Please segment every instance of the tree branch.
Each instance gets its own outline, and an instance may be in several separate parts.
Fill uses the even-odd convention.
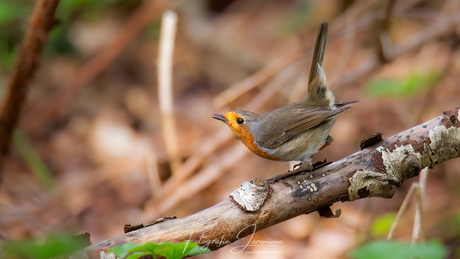
[[[269,185],[267,181],[257,178],[245,183],[226,200],[212,207],[187,217],[166,221],[98,243],[78,252],[80,254],[87,252],[88,258],[99,258],[101,250],[105,252],[111,247],[129,242],[139,243],[168,241],[177,242],[191,240],[215,250],[253,233],[297,216],[318,210],[329,211],[329,206],[336,202],[346,202],[368,197],[376,197],[391,198],[399,185],[405,180],[418,175],[422,168],[435,166],[440,163],[460,156],[460,116],[459,107],[451,111],[443,112],[443,115],[374,144],[339,161],[328,164],[313,171],[284,179]],[[247,197],[257,197],[254,203]]]
[[[36,2],[34,10],[29,21],[29,26],[24,39],[8,89],[7,97],[0,111],[0,173],[2,169],[5,156],[8,154],[12,132],[18,121],[21,109],[26,96],[27,90],[40,61],[42,50],[47,40],[48,33],[55,24],[54,13],[60,0],[41,0]]]

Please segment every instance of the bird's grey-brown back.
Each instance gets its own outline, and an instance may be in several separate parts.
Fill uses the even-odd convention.
[[[300,134],[316,127],[321,127],[322,124],[333,124],[336,115],[351,107],[334,108],[322,107],[304,107],[304,101],[301,101],[292,103],[270,112],[263,115],[255,140],[260,146],[267,148],[275,148],[281,145]],[[326,127],[333,127],[331,125]]]

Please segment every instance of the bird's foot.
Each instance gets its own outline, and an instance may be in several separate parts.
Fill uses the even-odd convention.
[[[293,167],[293,170],[297,170],[295,169],[298,168],[300,169],[302,166],[302,162],[297,164],[296,163]]]
[[[283,174],[277,175],[266,181],[269,183],[274,183],[282,179],[284,179],[290,176],[296,175],[296,174],[307,171],[310,172],[313,170],[313,166],[311,162],[312,161],[306,160],[298,164],[294,165],[292,172],[291,170]]]

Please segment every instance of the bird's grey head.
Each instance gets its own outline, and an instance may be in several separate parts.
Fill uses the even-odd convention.
[[[234,111],[228,112],[225,116],[217,114],[213,114],[213,118],[222,121],[228,125],[235,133],[243,128],[252,132],[257,131],[260,123],[260,114],[247,111],[239,110]]]

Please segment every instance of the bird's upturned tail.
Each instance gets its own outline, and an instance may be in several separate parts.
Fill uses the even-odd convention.
[[[332,92],[328,91],[326,85],[327,85],[326,76],[322,67],[323,63],[327,40],[328,34],[328,27],[329,23],[326,21],[320,25],[317,38],[313,55],[308,84],[308,103],[315,106],[320,107],[331,107],[334,103],[334,97]]]

